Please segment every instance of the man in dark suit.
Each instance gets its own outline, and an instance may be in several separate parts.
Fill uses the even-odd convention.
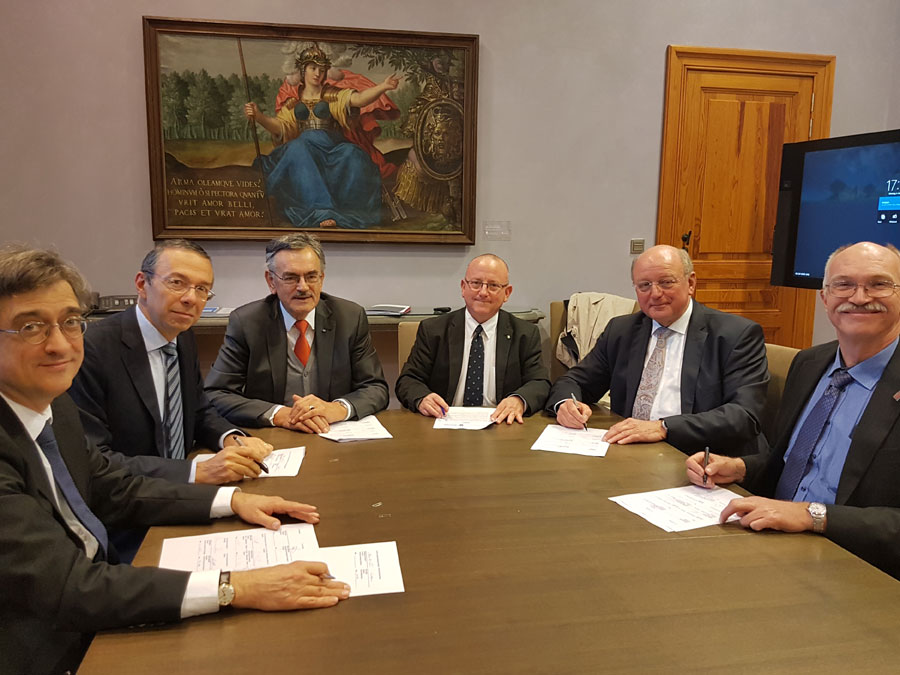
[[[555,382],[548,398],[548,409],[564,427],[579,428],[590,418],[591,408],[583,401],[594,402],[609,390],[612,412],[627,418],[611,427],[605,438],[610,443],[654,442],[664,440],[683,451],[692,452],[710,446],[733,455],[756,453],[761,445],[760,416],[764,406],[769,378],[763,333],[759,325],[744,318],[710,309],[692,300],[696,286],[696,275],[686,251],[662,245],[650,248],[633,262],[632,279],[642,313],[612,318],[589,355]]]
[[[366,417],[386,408],[389,401],[388,391],[380,363],[373,347],[364,310],[357,304],[321,292],[325,276],[324,252],[317,238],[305,233],[293,233],[268,242],[266,249],[266,279],[271,295],[243,306],[232,312],[223,345],[206,379],[206,392],[218,411],[234,424],[253,427],[276,426],[311,433],[325,432],[333,422]]]
[[[91,324],[85,338],[85,361],[68,393],[79,407],[88,439],[115,461],[126,464],[130,471],[176,481],[220,484],[259,475],[259,463],[272,449],[270,445],[237,430],[217,413],[204,394],[192,327],[212,293],[213,273],[210,258],[200,246],[186,240],[167,240],[159,243],[144,259],[135,281],[138,294],[138,306]],[[196,444],[222,450],[208,460],[192,462],[184,459]]]
[[[427,416],[443,417],[450,405],[471,405],[495,407],[492,417],[496,422],[523,422],[523,417],[543,408],[549,388],[548,372],[542,361],[540,334],[536,326],[513,316],[500,308],[512,294],[507,264],[500,257],[485,253],[471,260],[460,284],[465,308],[421,322],[413,348],[396,384],[396,395],[403,406]]]
[[[194,573],[114,564],[115,549],[108,548],[106,525],[205,523],[211,518],[236,514],[247,522],[277,529],[279,522],[272,513],[283,513],[314,523],[320,518],[313,506],[222,488],[182,484],[130,474],[86,442],[77,410],[65,392],[82,361],[86,285],[76,270],[52,253],[8,246],[0,250],[0,505],[0,587],[4,588],[0,610],[0,671],[8,675],[74,672],[93,632],[102,629],[173,620],[216,611],[223,605],[275,609],[331,606],[349,595],[345,584],[324,580],[328,569],[320,563],[301,563],[221,575],[219,571]]]
[[[897,348],[900,331],[900,251],[866,242],[839,249],[828,259],[821,298],[839,339],[798,352],[787,375],[782,405],[776,425],[778,439],[768,452],[743,458],[712,456],[704,474],[701,454],[686,459],[688,476],[694,484],[709,486],[738,482],[759,496],[732,500],[721,514],[722,521],[737,513],[743,526],[754,530],[773,529],[787,532],[816,531],[900,580],[900,353]]]

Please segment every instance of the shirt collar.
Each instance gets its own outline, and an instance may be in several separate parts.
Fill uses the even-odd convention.
[[[17,416],[32,440],[34,441],[44,428],[48,421],[52,423],[52,412],[49,406],[42,412],[37,412],[12,400],[4,394],[0,393],[0,397],[9,405],[15,415]]]
[[[848,369],[848,373],[852,376],[855,381],[867,389],[872,390],[878,382],[898,345],[899,338],[895,338],[890,344],[876,354]],[[831,375],[835,371],[844,367],[841,356],[840,348],[838,348],[833,363],[827,374]]]
[[[147,318],[139,306],[135,308],[136,316],[146,349],[148,353],[158,349],[170,343]],[[176,343],[173,339],[172,343]]]
[[[495,332],[498,320],[499,311],[489,319],[480,324],[484,333],[488,335],[492,334]],[[469,332],[474,333],[475,328],[479,325],[477,321],[473,318],[467,309],[465,310],[466,320],[466,326]]]
[[[693,300],[691,300],[683,314],[676,320],[667,327],[674,332],[685,335],[687,331],[693,307]],[[653,319],[652,324],[651,334],[655,333],[662,325]]]
[[[291,315],[281,302],[278,303],[281,310],[283,320],[285,327],[285,332],[289,332],[293,327],[297,320]],[[305,318],[308,324],[309,328],[315,332],[315,320],[316,308],[309,312]]]

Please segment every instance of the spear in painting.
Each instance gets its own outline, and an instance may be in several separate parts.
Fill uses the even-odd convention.
[[[256,126],[256,122],[253,118],[247,121],[250,126],[255,148],[257,160],[257,165],[259,169],[262,189],[264,194],[263,198],[270,228],[274,228],[268,197],[265,187],[265,178],[262,167],[260,146]],[[240,37],[236,37],[246,97],[248,103],[251,102],[248,77],[242,47],[242,42]]]

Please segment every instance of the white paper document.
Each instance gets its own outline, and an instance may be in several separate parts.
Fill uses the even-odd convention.
[[[603,429],[572,429],[556,424],[549,424],[531,447],[532,450],[538,450],[601,457],[606,455],[609,445],[603,439],[607,430]]]
[[[461,429],[474,430],[483,429],[495,423],[490,418],[496,408],[480,407],[455,407],[451,406],[443,418],[436,419],[433,428],[436,429]]]
[[[720,513],[730,501],[740,495],[719,486],[709,489],[693,485],[681,487],[613,497],[609,499],[667,532],[679,532],[718,524]],[[738,516],[734,514],[729,520],[737,520]]]
[[[319,434],[320,437],[339,442],[384,439],[394,438],[374,415],[369,415],[357,421],[344,421],[331,424],[328,432]]]
[[[350,596],[356,596],[404,592],[404,588],[396,543],[396,541],[321,548],[306,559],[326,563],[332,576],[350,585],[351,589]]]
[[[284,524],[276,531],[259,528],[167,539],[163,541],[159,567],[192,572],[221,569],[232,570],[245,570],[287,563],[297,560],[308,560],[319,551],[314,525],[306,523],[296,524]]]

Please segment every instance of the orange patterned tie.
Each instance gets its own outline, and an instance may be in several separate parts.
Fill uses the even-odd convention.
[[[306,337],[306,333],[308,326],[308,322],[305,320],[295,321],[294,326],[298,328],[299,332],[299,335],[294,347],[294,352],[297,357],[304,367],[306,366],[310,355],[310,346]]]

